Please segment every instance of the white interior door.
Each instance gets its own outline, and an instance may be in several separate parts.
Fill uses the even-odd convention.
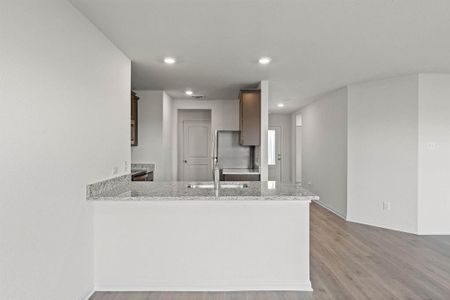
[[[281,127],[275,126],[269,127],[268,134],[268,179],[272,181],[281,181],[281,163],[282,159],[281,154]]]
[[[212,167],[211,144],[210,140],[211,136],[211,128],[210,121],[183,121],[183,181],[207,181],[212,180]]]

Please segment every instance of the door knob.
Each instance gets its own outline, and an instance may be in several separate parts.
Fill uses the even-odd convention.
[[[184,160],[184,163],[187,163],[187,160]]]

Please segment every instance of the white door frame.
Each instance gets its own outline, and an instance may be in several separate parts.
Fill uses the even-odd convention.
[[[279,180],[282,181],[283,179],[283,175],[282,177],[283,171],[282,165],[283,163],[283,155],[282,157],[283,149],[283,133],[282,126],[280,125],[270,125],[268,128],[268,130],[278,130],[279,134],[278,140],[279,150],[277,154],[276,152],[275,158],[277,167],[279,168]],[[271,167],[272,166],[268,166],[268,171]]]

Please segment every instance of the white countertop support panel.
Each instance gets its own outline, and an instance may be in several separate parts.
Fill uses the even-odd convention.
[[[245,201],[214,201],[94,201],[95,289],[101,291],[220,291],[245,290],[288,290],[311,291],[309,270],[309,201]]]

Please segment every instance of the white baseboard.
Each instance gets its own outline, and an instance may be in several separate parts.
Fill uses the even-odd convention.
[[[263,282],[241,283],[237,284],[233,283],[226,284],[222,283],[206,285],[185,284],[155,283],[148,283],[141,285],[136,285],[132,284],[128,285],[103,284],[96,286],[96,291],[178,291],[221,291],[225,292],[232,291],[313,291],[312,286],[310,281],[301,283],[297,282]]]
[[[348,221],[347,220],[347,218],[340,213],[331,208],[319,200],[313,200],[313,202],[314,202],[331,212],[344,220]]]
[[[414,231],[411,231],[406,229],[396,228],[389,226],[378,224],[376,224],[360,220],[356,219],[355,219],[351,216],[350,215],[347,219],[347,221],[352,223],[359,224],[372,227],[377,228],[394,231],[405,233],[418,235],[418,233]]]
[[[420,231],[416,234],[419,235],[425,236],[429,235],[442,236],[446,236],[450,235],[450,232],[445,231],[441,232],[443,231],[424,231],[420,232]]]
[[[93,290],[83,299],[85,300],[89,300],[95,292],[95,290]]]

